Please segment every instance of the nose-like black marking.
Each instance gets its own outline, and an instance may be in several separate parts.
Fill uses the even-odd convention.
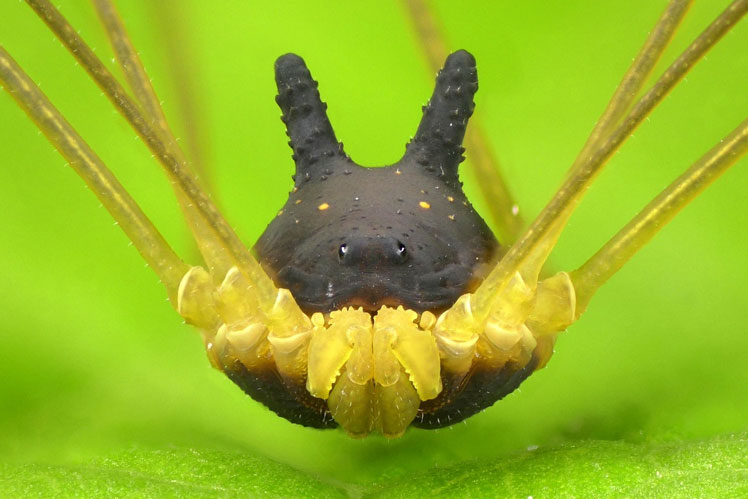
[[[347,266],[359,266],[362,270],[375,271],[384,266],[404,264],[408,259],[407,247],[397,238],[385,236],[352,236],[347,238],[338,250],[340,263]]]
[[[468,120],[474,109],[473,97],[478,87],[474,58],[465,50],[450,55],[438,75],[433,95],[423,110],[423,117],[402,158],[392,165],[375,168],[360,167],[346,155],[330,124],[315,81],[301,58],[293,54],[284,55],[276,61],[277,102],[281,109],[296,167],[293,190],[278,216],[272,221],[255,246],[260,261],[279,286],[290,289],[302,310],[328,312],[347,304],[358,304],[373,313],[381,304],[401,304],[418,312],[445,310],[462,294],[475,288],[498,253],[498,244],[490,230],[465,198],[458,175],[458,166],[464,160],[462,144]]]

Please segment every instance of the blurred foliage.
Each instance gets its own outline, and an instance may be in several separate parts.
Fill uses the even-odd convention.
[[[553,361],[503,402],[461,424],[439,431],[409,431],[401,440],[352,440],[339,431],[318,431],[288,424],[245,396],[206,362],[200,340],[171,309],[158,282],[92,195],[5,94],[0,94],[0,138],[4,166],[0,170],[0,380],[0,488],[10,494],[149,495],[417,495],[429,489],[455,495],[737,495],[745,493],[748,419],[748,336],[745,323],[748,238],[745,159],[700,197],[599,293],[582,319],[560,338]],[[216,200],[244,240],[251,245],[284,201],[293,166],[274,99],[272,63],[282,52],[297,52],[306,59],[328,104],[331,120],[348,153],[366,165],[395,162],[414,131],[433,82],[401,5],[340,2],[321,7],[302,1],[272,3],[165,1],[160,9],[150,2],[120,2],[124,17],[178,133],[187,140],[191,128],[199,133]],[[480,86],[476,108],[526,217],[531,218],[550,197],[665,2],[645,0],[436,3],[451,48],[470,49],[478,59]],[[745,20],[699,65],[613,159],[575,215],[552,259],[558,269],[579,265],[665,185],[747,115],[748,24]],[[1,2],[0,17],[6,21],[0,40],[115,172],[181,255],[196,261],[169,186],[147,150],[30,9],[20,2]],[[113,69],[112,54],[88,2],[59,0],[55,3]],[[697,2],[665,58],[668,63],[728,2]],[[174,81],[166,35],[175,38],[189,74]],[[179,94],[192,87],[198,119],[180,120]],[[467,191],[477,198],[468,165],[464,168]]]

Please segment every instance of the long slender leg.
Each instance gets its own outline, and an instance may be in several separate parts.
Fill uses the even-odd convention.
[[[593,130],[570,171],[583,162],[609,134],[631,104],[664,51],[693,0],[671,0],[616,90],[611,100]],[[514,241],[519,235],[522,225],[506,183],[502,179],[499,166],[485,138],[483,130],[478,123],[474,123],[466,135],[465,142],[478,177],[484,197],[488,202],[492,217],[501,236],[510,238],[504,241]],[[446,45],[435,21],[425,0],[405,0],[407,8],[432,70],[438,70],[447,53]]]
[[[566,222],[591,183],[612,155],[651,112],[699,60],[748,12],[748,0],[736,0],[701,33],[664,73],[652,87],[636,104],[600,147],[570,174],[556,194],[519,240],[511,248],[474,294],[473,306],[476,313],[488,314],[493,300],[507,284],[511,276],[525,268],[536,276]]]
[[[582,313],[597,289],[613,275],[680,211],[730,167],[748,152],[748,118],[694,164],[683,174],[665,189],[585,263],[570,275],[577,295],[577,316]]]
[[[175,135],[169,124],[150,79],[123,23],[121,17],[112,0],[93,0],[94,5],[109,38],[117,59],[123,70],[126,80],[136,99],[145,113],[152,118],[166,140],[170,140],[175,153],[184,156],[175,139]],[[156,2],[162,19],[169,19],[169,23],[163,23],[173,29],[174,22],[172,18],[178,9],[167,10],[166,6],[160,2]],[[178,76],[180,90],[184,89],[189,83],[191,78],[184,74],[184,70],[180,68]],[[194,158],[189,164],[194,173],[198,173],[197,162]],[[175,50],[169,57],[170,62],[174,59],[177,53],[183,53]],[[204,179],[200,176],[201,184],[205,184]]]
[[[117,59],[122,68],[127,82],[135,97],[145,114],[151,118],[163,137],[174,141],[172,132],[154,89],[139,57],[135,50],[119,14],[111,0],[93,0],[94,5],[109,38]]]
[[[262,310],[269,311],[275,301],[277,291],[273,283],[240,240],[209,198],[202,190],[185,165],[169,149],[168,143],[161,139],[156,127],[151,124],[144,114],[128,95],[124,89],[58,11],[46,0],[27,0],[28,3],[76,58],[145,143],[161,164],[172,181],[179,185],[187,197],[191,201],[242,272],[250,279]]]
[[[535,370],[543,367],[551,355],[556,334],[564,330],[576,320],[596,289],[656,232],[658,223],[664,223],[748,148],[745,123],[726,140],[728,144],[716,148],[691,170],[648,209],[583,268],[570,274],[562,272],[539,282],[539,274],[567,221],[590,183],[613,153],[695,63],[748,11],[748,0],[739,0],[732,3],[678,58],[593,152],[568,174],[560,190],[518,241],[509,250],[474,293],[461,296],[452,307],[439,317],[432,329],[443,359],[442,366],[451,375],[463,380],[477,359],[502,365],[510,351],[517,353],[516,361]],[[531,357],[536,364],[529,364]]]
[[[169,151],[183,166],[188,164],[184,154],[179,146],[169,125],[158,98],[142,63],[136,52],[118,12],[111,0],[94,0],[94,4],[112,45],[117,58],[122,68],[129,86],[143,111],[152,120]],[[175,192],[184,215],[210,271],[216,280],[220,281],[232,265],[220,241],[200,215],[196,207],[192,205],[180,189],[175,185]]]
[[[482,195],[488,207],[500,239],[505,244],[512,244],[522,231],[524,224],[518,210],[514,199],[502,175],[500,166],[488,142],[484,131],[477,116],[473,116],[464,139],[465,148],[476,175]],[[403,0],[432,71],[437,72],[448,55],[446,44],[426,0]]]
[[[0,81],[20,106],[89,186],[164,284],[171,302],[176,306],[179,283],[189,267],[182,262],[111,172],[33,82],[4,49],[0,46]]]
[[[199,75],[195,74],[190,58],[194,50],[190,43],[192,41],[187,30],[186,11],[169,2],[148,2],[153,17],[162,20],[156,28],[163,34],[162,39],[167,61],[166,66],[175,89],[176,109],[183,123],[185,136],[183,141],[193,169],[198,176],[204,188],[216,198],[213,170],[207,163],[207,150],[210,145],[202,131],[200,124],[204,122]]]
[[[603,143],[630,107],[636,96],[640,91],[671,40],[676,30],[693,2],[693,0],[671,0],[616,89],[614,94],[570,169],[572,171],[588,159],[589,155]]]
[[[232,265],[226,274],[221,276],[220,283],[201,267],[180,266],[178,270],[169,274],[170,296],[178,311],[186,321],[200,327],[212,364],[223,370],[235,365],[238,356],[245,356],[248,363],[245,368],[273,360],[281,377],[294,379],[295,384],[303,382],[306,369],[306,348],[314,325],[307,315],[303,313],[288,290],[278,289],[241,242],[194,179],[172,137],[167,138],[168,126],[161,128],[151,123],[158,118],[144,113],[61,15],[45,0],[27,0],[30,4],[87,71],[149,148],[181,191],[180,195],[189,200],[202,220],[198,227],[207,227],[213,234],[212,238],[220,245],[215,251],[223,252]],[[130,68],[133,86],[143,85],[144,71],[140,77]],[[123,60],[131,59],[131,55],[125,50]],[[112,31],[119,42],[126,40]],[[144,100],[150,99],[146,92],[141,92]],[[160,264],[162,260],[152,257],[155,263]]]

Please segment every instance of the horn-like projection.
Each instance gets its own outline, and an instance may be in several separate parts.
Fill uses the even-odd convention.
[[[295,184],[299,186],[326,168],[325,164],[332,158],[345,158],[342,143],[338,142],[326,113],[326,104],[321,101],[317,81],[313,80],[309,71],[301,57],[289,53],[278,58],[275,64],[275,74],[278,91],[276,101],[283,113],[281,119],[286,126],[287,134],[290,139],[289,144],[294,151],[293,158],[296,164]]]
[[[444,66],[438,73],[434,92],[429,102],[423,109],[424,114],[415,136],[407,146],[405,155],[401,161],[405,163],[414,161],[427,171],[433,172],[447,182],[451,183],[458,182],[458,165],[464,160],[462,143],[465,133],[468,120],[474,109],[473,97],[478,88],[476,62],[473,56],[467,51],[461,50],[451,54],[447,59]]]

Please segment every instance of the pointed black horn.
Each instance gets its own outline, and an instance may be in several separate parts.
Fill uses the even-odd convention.
[[[423,116],[415,136],[407,146],[403,161],[413,160],[423,169],[433,172],[447,181],[457,181],[458,164],[464,160],[462,144],[468,120],[474,109],[473,97],[478,88],[476,62],[473,56],[468,51],[460,50],[449,55],[444,66],[437,75],[434,92],[429,102],[423,109]]]
[[[337,140],[326,113],[326,104],[321,101],[317,83],[312,77],[302,58],[290,53],[277,58],[275,65],[275,74],[278,91],[276,101],[283,113],[281,117],[286,126],[286,132],[290,139],[289,144],[294,151],[293,158],[296,164],[295,182],[297,186],[313,177],[323,169],[320,164],[327,163],[326,159],[337,157],[345,157],[342,146]]]

